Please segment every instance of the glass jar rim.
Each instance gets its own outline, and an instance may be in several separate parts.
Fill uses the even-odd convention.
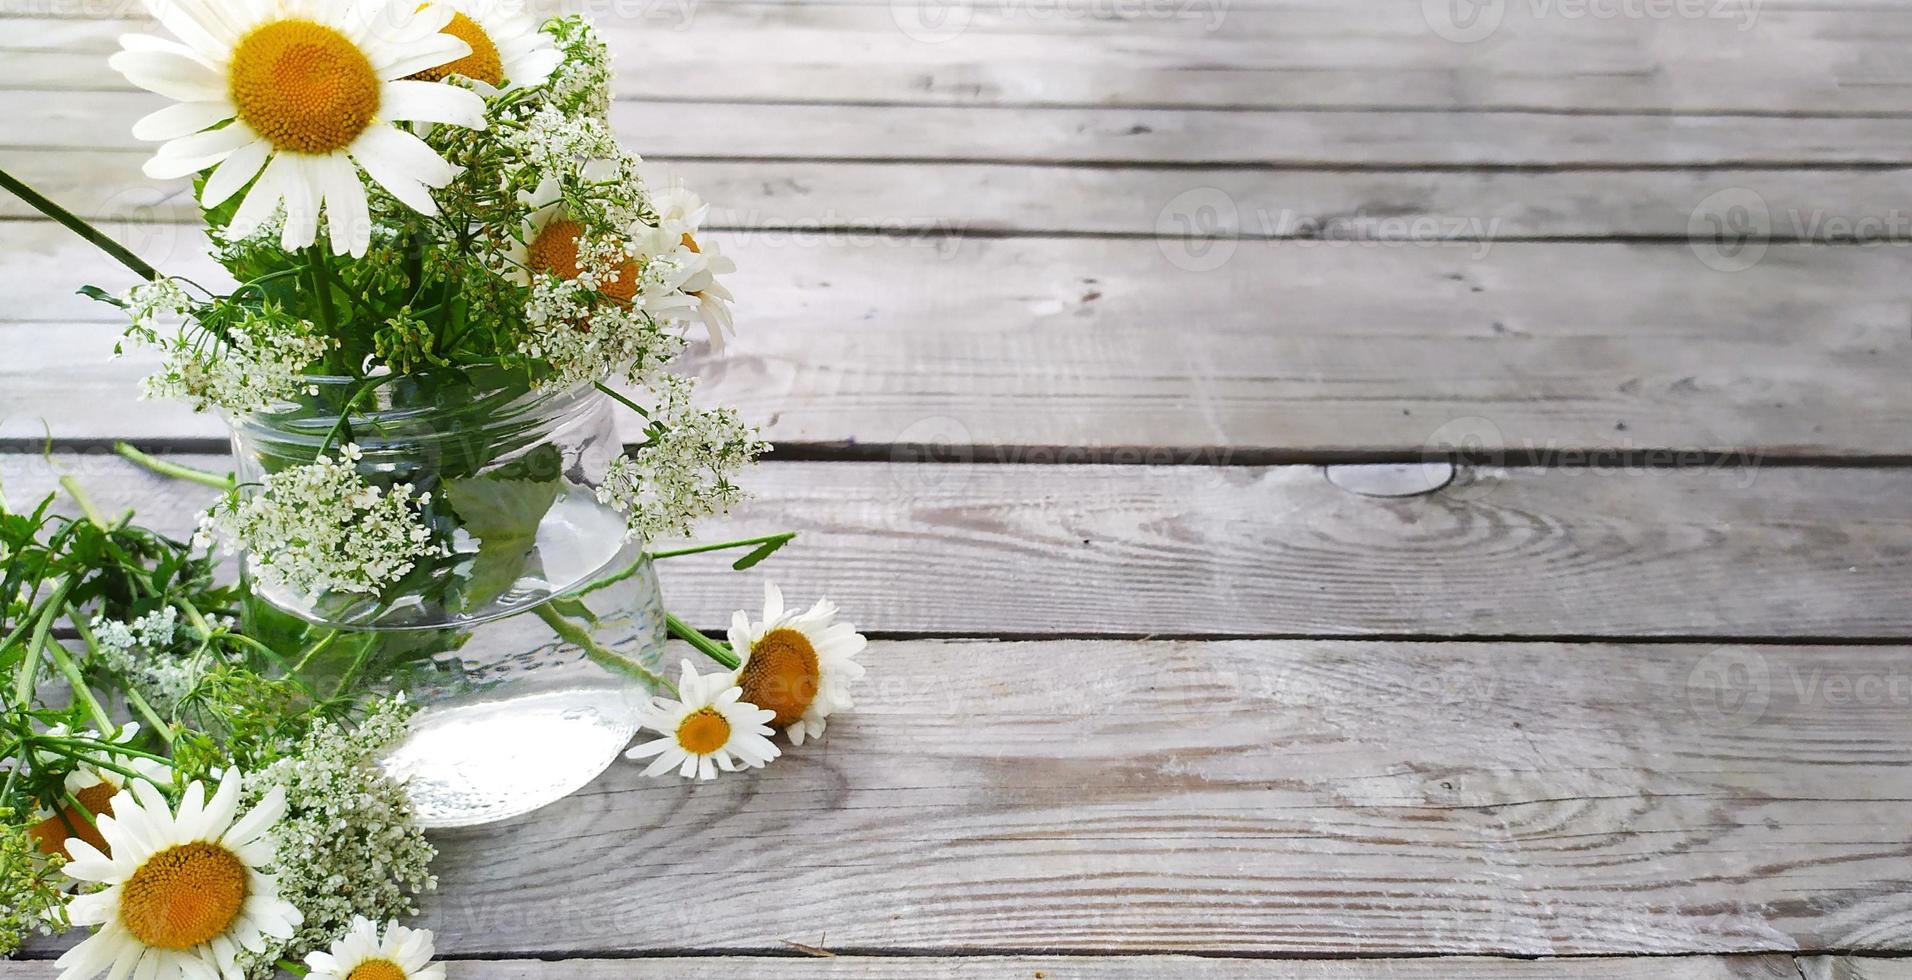
[[[473,380],[468,372],[391,373],[373,376],[301,375],[301,391],[291,399],[279,399],[258,410],[221,413],[232,430],[267,435],[280,444],[309,444],[316,447],[329,442],[342,415],[347,427],[399,433],[399,440],[431,435],[437,428],[432,421],[484,408],[482,416],[463,418],[457,427],[472,435],[491,428],[524,430],[553,424],[589,407],[604,398],[593,379],[565,385],[542,383],[519,372],[499,372],[509,383],[468,384],[468,399],[450,405],[430,393],[459,380]],[[424,383],[425,391],[415,399],[396,400],[393,396],[407,380]],[[338,393],[370,384],[359,392],[345,396]]]

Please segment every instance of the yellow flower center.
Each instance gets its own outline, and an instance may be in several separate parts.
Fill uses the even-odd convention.
[[[78,838],[110,857],[109,846],[97,829],[87,821],[86,817],[69,804],[60,813],[45,819],[29,828],[29,833],[42,853],[55,854],[70,860],[72,856],[64,843],[70,837]],[[112,784],[104,781],[76,792],[73,798],[94,818],[113,815],[110,800],[118,789]]]
[[[124,884],[120,900],[120,920],[130,933],[146,946],[172,950],[188,949],[222,935],[240,913],[248,894],[249,870],[232,852],[215,843],[196,842],[168,848],[149,857]]]
[[[362,962],[347,975],[346,980],[407,980],[407,975],[396,963],[385,959],[374,959]]]
[[[681,747],[691,753],[699,755],[709,754],[726,745],[731,733],[731,727],[727,719],[712,707],[706,706],[686,717],[677,730],[676,737]]]
[[[533,272],[548,272],[562,279],[576,279],[582,271],[578,263],[578,241],[583,229],[577,222],[565,218],[549,221],[527,247],[528,263]],[[598,291],[624,304],[629,304],[636,295],[638,272],[634,262],[627,259],[619,266],[617,281],[600,283]]]
[[[454,74],[499,86],[504,81],[501,58],[496,46],[485,31],[474,21],[463,13],[455,13],[442,33],[450,34],[467,42],[471,49],[471,54],[457,60],[416,73],[409,78],[430,81],[437,81]]]
[[[691,233],[686,232],[682,234],[681,241],[684,246],[694,253],[701,253],[701,250]]]
[[[308,20],[290,19],[265,23],[243,37],[233,51],[227,85],[239,119],[280,150],[311,154],[327,154],[349,147],[372,122],[380,106],[380,82],[365,54],[338,30]]]
[[[752,646],[750,658],[742,669],[740,684],[743,689],[743,700],[777,713],[771,724],[781,728],[798,721],[814,699],[820,686],[819,661],[813,646],[804,634],[794,629],[780,628],[769,632]]]

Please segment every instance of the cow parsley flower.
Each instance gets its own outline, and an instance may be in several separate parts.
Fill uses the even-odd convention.
[[[437,886],[429,866],[436,853],[415,822],[413,807],[402,785],[378,768],[376,757],[405,734],[409,709],[400,699],[379,702],[364,721],[351,731],[331,721],[321,722],[287,755],[249,777],[246,786],[254,797],[277,789],[284,793],[287,809],[273,836],[278,852],[278,893],[303,911],[306,917],[295,933],[248,961],[249,972],[256,977],[271,977],[276,960],[323,949],[351,928],[355,915],[382,921],[415,914],[413,896]]]
[[[160,368],[142,381],[142,396],[151,399],[180,399],[189,402],[196,412],[214,408],[237,412],[257,410],[299,394],[316,392],[303,372],[336,345],[336,341],[316,333],[311,323],[285,316],[272,307],[249,311],[225,328],[221,337],[201,329],[186,329],[162,336],[157,325],[160,318],[183,313],[188,307],[177,286],[163,278],[130,291],[122,300],[134,317],[124,336],[137,344],[158,350],[163,355]]]
[[[417,509],[429,503],[430,493],[414,495],[412,485],[400,482],[387,489],[366,482],[351,461],[359,448],[349,444],[341,450],[343,460],[321,454],[312,464],[294,467],[266,476],[258,489],[244,498],[227,498],[208,512],[207,521],[225,534],[229,550],[244,548],[249,571],[265,580],[308,594],[331,592],[374,594],[411,571],[418,559],[443,554]]]
[[[544,93],[551,103],[568,112],[601,119],[608,114],[610,102],[610,85],[613,74],[609,50],[589,20],[581,15],[572,15],[550,21],[544,29],[552,35],[565,57],[546,83]]]
[[[64,862],[61,858],[40,853],[39,846],[26,828],[20,825],[11,811],[0,808],[0,959],[9,956],[32,934],[50,934],[68,927],[65,916],[65,901],[59,869]]]
[[[195,689],[204,678],[208,664],[199,650],[186,651],[174,648],[179,637],[177,608],[168,606],[128,622],[120,622],[95,616],[89,627],[98,646],[98,656],[103,665],[134,683],[153,705],[163,711],[171,711]]]
[[[690,406],[691,381],[670,377],[661,389],[659,403],[650,413],[649,440],[628,455],[615,458],[595,494],[600,501],[625,513],[630,538],[651,538],[667,534],[688,535],[696,519],[725,512],[745,496],[731,477],[769,447],[754,428],[746,425],[729,409],[703,410]]]

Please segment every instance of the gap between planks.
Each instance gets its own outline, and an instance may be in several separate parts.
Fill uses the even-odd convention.
[[[723,560],[675,559],[669,590],[687,621],[715,628],[759,590],[763,575],[803,582],[857,612],[857,624],[880,633],[1283,636],[1626,637],[1714,642],[1718,637],[1912,639],[1912,608],[1900,601],[1912,588],[1912,469],[1775,468],[1752,471],[1671,470],[1619,473],[1567,470],[1481,470],[1424,497],[1364,497],[1331,484],[1314,468],[768,463],[746,475],[756,499],[701,530],[707,540],[795,528],[802,536],[769,567],[738,575]],[[59,476],[73,474],[110,514],[132,506],[156,530],[184,536],[212,495],[204,488],[152,476],[115,456],[0,456],[0,482],[17,507],[56,490]],[[223,471],[225,457],[177,457],[188,465]]]
[[[1008,956],[984,952],[969,956],[834,955],[830,958],[752,955],[674,956],[592,960],[587,957],[447,962],[449,980],[888,980],[938,980],[971,976],[993,980],[1909,980],[1912,968],[1898,961],[1876,958],[1782,956],[1542,959],[1513,961],[1457,957],[1374,960],[1302,961],[1143,954],[1118,958],[1041,955]],[[57,972],[46,962],[0,963],[0,980],[52,980]]]
[[[447,961],[449,980],[866,980],[936,980],[973,976],[990,980],[1912,980],[1912,966],[1892,959],[1875,958],[1763,955],[1730,957],[1564,958],[1514,961],[1467,957],[1314,961],[1143,954],[1121,957],[994,954],[906,956],[894,952],[806,958],[800,952],[783,955],[656,956],[595,960],[587,957]],[[0,963],[0,980],[51,980],[57,972],[46,962]]]
[[[815,456],[913,460],[1204,463],[1409,460],[1469,451],[1488,464],[1558,463],[1586,449],[1588,464],[1626,468],[1674,449],[1695,465],[1758,465],[1774,459],[1901,459],[1912,454],[1912,400],[1896,367],[1912,349],[1912,289],[1898,248],[1771,245],[1741,274],[1713,269],[1686,245],[1438,244],[1333,247],[1315,243],[1228,242],[1228,253],[1182,251],[1185,242],[1050,239],[863,241],[830,236],[739,233],[720,240],[742,267],[731,282],[745,330],[726,357],[687,357],[707,399],[734,406],[776,443]],[[157,363],[150,351],[109,358],[121,329],[115,310],[72,293],[80,282],[120,290],[132,277],[49,221],[13,224],[0,293],[0,440],[36,446],[49,435],[70,445],[124,439],[157,446],[203,446],[225,434],[218,420],[180,405],[139,403],[137,381]],[[198,230],[178,225],[111,226],[151,262],[217,288],[226,281]]]
[[[786,942],[852,952],[1197,953],[1259,957],[1392,957],[1391,970],[1437,969],[1435,954],[1621,957],[1693,953],[1906,952],[1912,936],[1903,812],[1912,795],[1912,751],[1902,723],[1912,688],[1912,647],[1731,650],[1597,645],[1332,642],[918,642],[872,644],[856,710],[832,718],[829,732],[748,779],[699,784],[644,778],[637,766],[617,765],[585,790],[528,818],[438,835],[440,887],[419,918],[452,957],[716,954],[783,949]],[[1507,959],[1505,970],[1547,968]]]

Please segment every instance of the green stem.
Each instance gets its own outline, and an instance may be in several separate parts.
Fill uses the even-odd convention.
[[[589,658],[603,666],[653,685],[675,688],[659,675],[599,644],[590,633],[565,617],[546,602],[535,607],[534,612],[562,639],[579,647]]]
[[[71,810],[79,815],[80,819],[90,828],[97,829],[95,817],[74,795],[62,786],[61,791],[61,796]],[[72,836],[78,836],[77,829],[69,823],[68,828],[74,832]],[[65,818],[64,811],[61,815],[64,822]]]
[[[773,534],[716,543],[694,545],[670,550],[649,552],[646,557],[653,559],[661,559],[736,548],[753,545],[761,545],[790,540],[797,536],[797,531],[787,531]]]
[[[123,457],[157,474],[218,489],[230,491],[237,485],[235,480],[211,472],[166,461],[147,454],[123,442],[116,442],[114,449]]]
[[[290,668],[291,672],[296,675],[303,671],[312,658],[327,648],[341,635],[341,631],[335,629],[329,631],[324,637],[312,644],[302,651],[298,659]]]
[[[91,690],[78,667],[60,642],[51,642],[46,645],[46,651],[72,688],[73,696],[82,703],[92,717],[98,730],[103,733],[114,731],[116,727],[110,717]]]
[[[112,529],[90,497],[71,475],[62,475],[58,482],[73,498],[86,518],[99,530],[108,531]]]
[[[61,736],[57,739],[62,743],[105,752],[115,756],[122,756],[169,764],[169,760],[164,756],[133,748],[128,745],[80,736]]]
[[[316,244],[306,249],[312,275],[313,288],[318,302],[320,315],[326,336],[333,337],[339,336],[336,326],[335,312],[332,304],[330,268],[323,248]]]
[[[245,634],[227,631],[223,631],[219,634],[228,640],[250,648],[260,653],[286,672],[286,679],[299,688],[309,697],[316,701],[317,693],[279,652]],[[340,693],[335,691],[335,697]]]
[[[667,611],[666,623],[670,633],[686,641],[710,658],[728,669],[734,670],[740,667],[741,661],[728,647],[712,639]]]
[[[30,206],[69,229],[83,239],[97,247],[142,278],[151,281],[160,278],[158,271],[124,246],[97,229],[90,223],[37,192],[0,168],[0,186],[23,200]]]
[[[154,710],[129,679],[120,677],[120,688],[127,701],[145,721],[168,745],[172,744],[175,737],[170,725],[160,719]],[[100,654],[100,647],[93,632],[83,619],[75,617],[71,621],[75,630],[92,655],[97,659]]]
[[[601,392],[607,395],[643,417],[650,418],[649,412],[625,396],[601,382],[594,382],[594,386]]]
[[[282,958],[277,961],[278,968],[286,971],[297,977],[305,977],[309,975],[309,970],[305,966],[285,958]]]
[[[64,605],[65,598],[72,585],[71,579],[62,579],[41,610],[26,648],[21,669],[16,678],[16,701],[22,707],[30,705],[35,691],[40,652],[45,643],[53,622]]]

